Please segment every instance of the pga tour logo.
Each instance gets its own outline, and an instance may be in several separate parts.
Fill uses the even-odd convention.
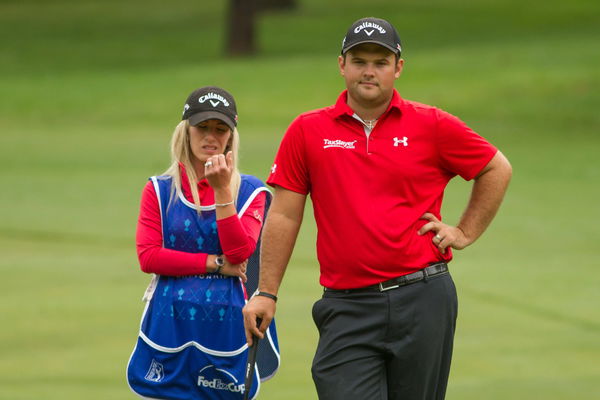
[[[146,375],[145,374],[145,379],[152,382],[161,382],[164,377],[164,368],[162,364],[153,359],[152,360],[152,361],[148,371]]]
[[[358,141],[356,140],[348,142],[340,140],[336,140],[322,139],[324,140],[324,144],[323,148],[331,148],[331,147],[347,149],[355,149],[355,143]]]
[[[201,369],[198,374],[197,386],[204,388],[216,390],[227,391],[235,393],[244,393],[245,387],[244,383],[238,384],[236,377],[229,372],[223,369],[217,368],[213,365],[208,365]]]
[[[229,107],[230,103],[223,97],[218,94],[217,94],[210,92],[207,94],[202,96],[198,99],[199,103],[203,103],[207,101],[208,100],[214,108],[215,107],[220,103],[218,102],[222,102],[224,106]]]

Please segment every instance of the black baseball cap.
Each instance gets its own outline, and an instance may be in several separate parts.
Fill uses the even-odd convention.
[[[348,30],[342,44],[342,55],[355,46],[364,43],[374,43],[382,46],[388,49],[400,57],[401,51],[401,42],[398,34],[395,28],[387,21],[382,19],[371,17],[360,19],[354,22]]]
[[[228,125],[233,131],[237,124],[237,114],[236,105],[233,96],[228,92],[221,88],[213,86],[207,86],[194,90],[188,97],[184,106],[182,120],[188,119],[191,125],[196,125],[201,122],[210,119],[219,119]]]

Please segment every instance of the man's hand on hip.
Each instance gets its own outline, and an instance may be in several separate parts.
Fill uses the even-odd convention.
[[[460,228],[442,223],[437,217],[430,213],[425,213],[421,218],[429,221],[418,232],[419,235],[423,235],[428,232],[434,232],[435,234],[432,239],[432,241],[438,248],[442,254],[444,254],[448,246],[458,250],[463,249],[473,242],[466,237],[464,232]]]

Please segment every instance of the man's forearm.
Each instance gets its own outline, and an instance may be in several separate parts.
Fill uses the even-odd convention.
[[[264,229],[261,248],[260,276],[259,289],[263,291],[276,295],[282,280],[296,240],[300,225],[301,224],[287,218],[280,214],[269,213]]]
[[[508,186],[512,173],[512,169],[507,159],[499,151],[489,164],[475,180],[469,201],[457,227],[462,230],[469,243],[473,243],[484,232],[491,222],[496,214],[501,204]]]
[[[302,221],[305,197],[291,192],[278,189],[271,209],[268,214],[262,234],[259,289],[266,292],[276,295],[278,291],[294,247]]]

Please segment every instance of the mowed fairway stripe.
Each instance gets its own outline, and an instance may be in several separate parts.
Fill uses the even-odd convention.
[[[477,300],[498,306],[504,307],[516,312],[562,324],[567,325],[583,330],[595,333],[600,332],[600,323],[575,316],[562,313],[548,307],[545,307],[516,299],[512,297],[500,295],[496,293],[488,292],[471,288],[461,287],[461,295],[469,296]]]

